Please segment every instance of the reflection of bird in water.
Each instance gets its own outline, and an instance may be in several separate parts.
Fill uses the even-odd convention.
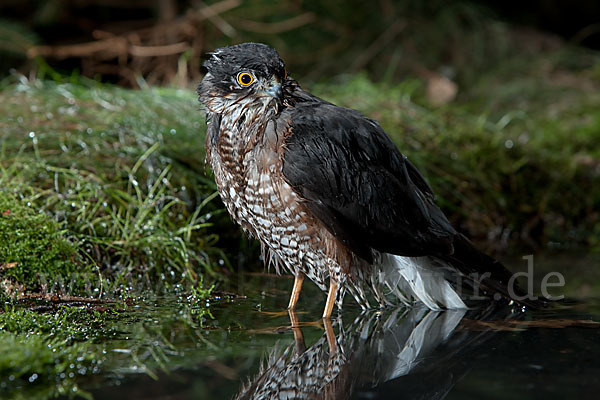
[[[290,310],[295,307],[305,275],[329,294],[323,316],[329,318],[335,303],[340,309],[345,292],[349,290],[363,307],[369,308],[367,293],[372,292],[381,306],[388,303],[387,291],[406,305],[418,299],[430,309],[466,309],[465,299],[460,296],[467,286],[481,286],[481,293],[510,299],[521,293],[511,293],[509,286],[510,274],[500,263],[477,250],[465,236],[457,233],[434,201],[434,194],[419,171],[401,154],[377,122],[353,110],[336,106],[306,92],[287,73],[283,62],[275,50],[263,44],[246,43],[215,50],[204,64],[208,71],[198,88],[199,99],[206,107],[208,128],[206,141],[207,159],[213,169],[219,193],[230,214],[246,231],[259,240],[277,269],[286,269],[296,277],[290,301]]]
[[[374,387],[382,383],[410,374],[417,369],[422,372],[437,368],[443,370],[437,380],[428,380],[404,394],[404,398],[443,398],[456,380],[448,377],[460,378],[461,373],[450,374],[451,359],[468,347],[477,346],[488,336],[490,332],[454,332],[467,312],[463,310],[451,310],[443,312],[430,311],[423,307],[417,307],[409,310],[394,310],[388,313],[364,312],[345,330],[339,318],[336,322],[340,331],[336,339],[330,319],[324,320],[325,334],[313,345],[306,349],[297,320],[292,318],[295,342],[283,350],[277,347],[272,350],[265,364],[255,378],[241,390],[236,399],[304,399],[308,398],[347,399],[359,389]],[[487,313],[470,311],[471,317],[484,318]],[[444,396],[421,396],[435,392]],[[502,310],[503,316],[508,316],[510,311]],[[444,347],[442,352],[435,351],[440,346]]]

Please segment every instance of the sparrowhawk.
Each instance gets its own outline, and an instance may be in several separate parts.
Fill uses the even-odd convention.
[[[455,230],[435,202],[432,190],[418,170],[397,148],[377,122],[354,110],[337,106],[305,91],[287,72],[283,61],[275,50],[265,44],[245,43],[215,50],[204,64],[206,74],[198,88],[199,101],[205,106],[208,129],[206,139],[207,161],[213,169],[219,193],[232,218],[249,234],[261,242],[266,262],[294,274],[295,280],[289,307],[295,308],[305,275],[328,294],[323,316],[329,318],[335,303],[340,308],[347,289],[363,307],[369,307],[369,296],[383,306],[396,299],[407,305],[419,300],[432,309],[466,309],[464,291],[479,285],[479,294],[510,300],[516,296],[509,286],[510,273],[502,264],[476,249],[466,237]]]

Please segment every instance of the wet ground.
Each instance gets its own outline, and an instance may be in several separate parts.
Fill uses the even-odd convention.
[[[220,399],[239,398],[418,399],[596,399],[600,390],[600,299],[593,296],[598,256],[587,256],[569,264],[559,257],[545,260],[550,268],[559,263],[563,266],[567,283],[576,282],[563,288],[570,297],[585,291],[585,299],[577,302],[570,300],[550,310],[531,312],[509,307],[482,310],[434,312],[419,308],[409,310],[401,308],[364,313],[350,302],[342,314],[326,324],[319,319],[325,296],[312,285],[305,285],[296,316],[284,312],[293,279],[265,274],[241,274],[205,306],[191,301],[181,294],[155,299],[137,299],[126,320],[121,322],[98,344],[103,354],[99,373],[77,377],[78,387],[98,399]],[[19,395],[26,397],[36,388],[25,386]],[[589,271],[588,279],[576,280],[581,271]]]

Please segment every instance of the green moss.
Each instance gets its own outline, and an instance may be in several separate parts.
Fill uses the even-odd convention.
[[[79,386],[83,382],[90,383],[92,376],[113,371],[145,372],[154,377],[158,371],[180,368],[182,351],[176,351],[172,339],[183,336],[188,337],[181,349],[193,348],[199,329],[212,319],[206,301],[210,288],[199,287],[188,296],[183,293],[171,296],[166,304],[165,299],[129,299],[125,302],[88,305],[57,305],[51,302],[38,301],[6,307],[0,313],[0,389],[3,397],[28,399],[37,398],[52,398],[60,396],[88,396]],[[184,362],[194,365],[199,358],[191,357]]]
[[[127,320],[127,314],[122,314],[114,310],[115,304],[94,306],[47,306],[47,312],[38,312],[7,306],[4,313],[0,314],[0,330],[7,332],[12,332],[18,334],[28,334],[43,335],[47,340],[56,341],[69,345],[84,341],[99,342],[107,338],[114,337],[117,333],[114,329],[113,322]]]
[[[0,361],[0,373],[4,379],[0,384],[3,393],[10,393],[13,399],[43,399],[64,396],[84,395],[75,383],[75,376],[84,375],[94,368],[94,354],[89,353],[87,346],[80,344],[67,346],[63,343],[54,341],[48,341],[41,335],[28,335],[0,332],[0,351],[3,355]],[[24,388],[28,388],[26,392],[22,392]]]
[[[197,101],[192,93],[161,88],[138,92],[87,82],[82,85],[35,82],[16,84],[0,92],[0,99],[6,106],[7,123],[0,124],[0,186],[9,194],[31,204],[31,208],[47,213],[63,227],[65,236],[74,244],[82,264],[95,270],[100,269],[105,282],[116,288],[122,285],[135,286],[147,281],[146,289],[154,290],[155,283],[171,285],[183,280],[193,283],[204,273],[215,274],[215,268],[224,268],[222,251],[214,247],[217,237],[214,231],[208,230],[215,222],[219,223],[222,210],[212,202],[215,197],[215,187],[212,180],[204,176],[203,133],[203,116],[198,110]]]
[[[20,230],[31,236],[32,242],[19,241],[9,226],[4,242],[18,240],[23,247],[3,246],[4,251],[39,264],[28,270],[23,262],[7,273],[29,286],[39,284],[39,273],[53,274],[62,268],[67,275],[75,271],[101,271],[104,284],[113,288],[149,282],[144,288],[152,290],[160,283],[194,282],[204,273],[217,275],[225,263],[224,248],[237,249],[239,230],[229,222],[215,196],[213,179],[206,175],[203,161],[204,121],[193,92],[168,89],[133,91],[90,83],[78,85],[47,82],[20,83],[9,86],[0,93],[8,121],[0,123],[0,181],[3,197],[20,203],[31,216],[47,222],[22,223]],[[597,243],[599,188],[595,166],[600,153],[598,135],[600,124],[598,95],[580,96],[582,89],[576,86],[565,88],[531,73],[515,77],[515,64],[481,77],[481,82],[492,89],[484,93],[478,87],[464,93],[460,101],[434,110],[425,101],[423,82],[408,79],[399,84],[373,83],[364,74],[347,77],[311,88],[319,95],[336,103],[361,110],[366,115],[378,119],[403,152],[424,172],[454,224],[476,239],[516,238],[544,245],[554,242],[588,244]],[[49,246],[48,241],[32,239],[37,236],[52,237],[46,232],[55,232],[71,250],[53,244],[51,252],[41,251]],[[571,79],[584,79],[586,84],[596,84],[586,71],[569,71]],[[510,87],[522,88],[518,103],[509,102],[518,92]],[[493,74],[507,78],[500,87]],[[557,66],[566,57],[556,57]],[[97,280],[92,286],[97,289],[101,283]]]
[[[36,211],[28,217],[44,218],[48,222],[24,223],[18,232],[49,237],[45,232],[54,232],[73,248],[69,256],[57,245],[40,257],[35,256],[48,246],[48,242],[33,240],[29,254],[23,249],[19,257],[38,262],[39,268],[25,270],[24,262],[11,269],[14,278],[28,285],[39,284],[40,271],[53,274],[62,268],[66,274],[77,271],[100,273],[105,288],[146,284],[145,289],[154,290],[160,284],[173,285],[183,281],[193,284],[203,273],[221,277],[227,262],[224,253],[235,255],[239,250],[239,230],[229,221],[215,195],[215,184],[204,168],[204,118],[193,91],[158,88],[132,91],[82,80],[79,84],[21,80],[5,87],[0,96],[6,118],[0,124],[0,184],[3,196]],[[596,55],[565,47],[542,53],[510,57],[477,78],[474,87],[461,88],[457,102],[433,109],[426,100],[424,82],[417,80],[374,83],[365,75],[346,75],[322,85],[302,84],[328,100],[357,109],[378,120],[406,155],[423,171],[439,196],[439,201],[455,225],[472,237],[505,243],[508,238],[544,246],[555,243],[592,245],[598,242],[600,192],[597,171],[600,154],[600,96],[590,88],[598,86]],[[3,238],[4,242],[17,240],[13,232]],[[64,262],[63,266],[49,265],[50,259]],[[102,282],[97,281],[91,287],[97,289]]]
[[[41,280],[39,280],[49,276],[55,278],[59,276],[66,277],[76,272],[79,268],[75,260],[76,256],[74,246],[65,239],[64,232],[59,229],[59,225],[47,215],[21,200],[17,200],[10,194],[0,191],[0,276],[4,279],[11,276],[18,284],[25,285],[26,289],[39,289]]]
[[[10,393],[17,398],[51,398],[59,396],[87,396],[77,387],[76,378],[97,373],[104,357],[91,346],[117,332],[106,323],[112,320],[111,325],[117,320],[118,314],[94,311],[86,307],[80,308],[62,307],[53,313],[40,313],[21,309],[7,308],[0,315],[0,351],[3,356],[0,359],[0,385],[4,393]]]

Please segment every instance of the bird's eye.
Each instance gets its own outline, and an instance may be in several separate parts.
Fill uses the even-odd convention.
[[[250,73],[246,72],[242,72],[237,75],[237,80],[240,85],[244,86],[248,86],[253,83],[255,79],[254,78]]]
[[[286,79],[288,75],[287,69],[284,67],[284,79]]]

